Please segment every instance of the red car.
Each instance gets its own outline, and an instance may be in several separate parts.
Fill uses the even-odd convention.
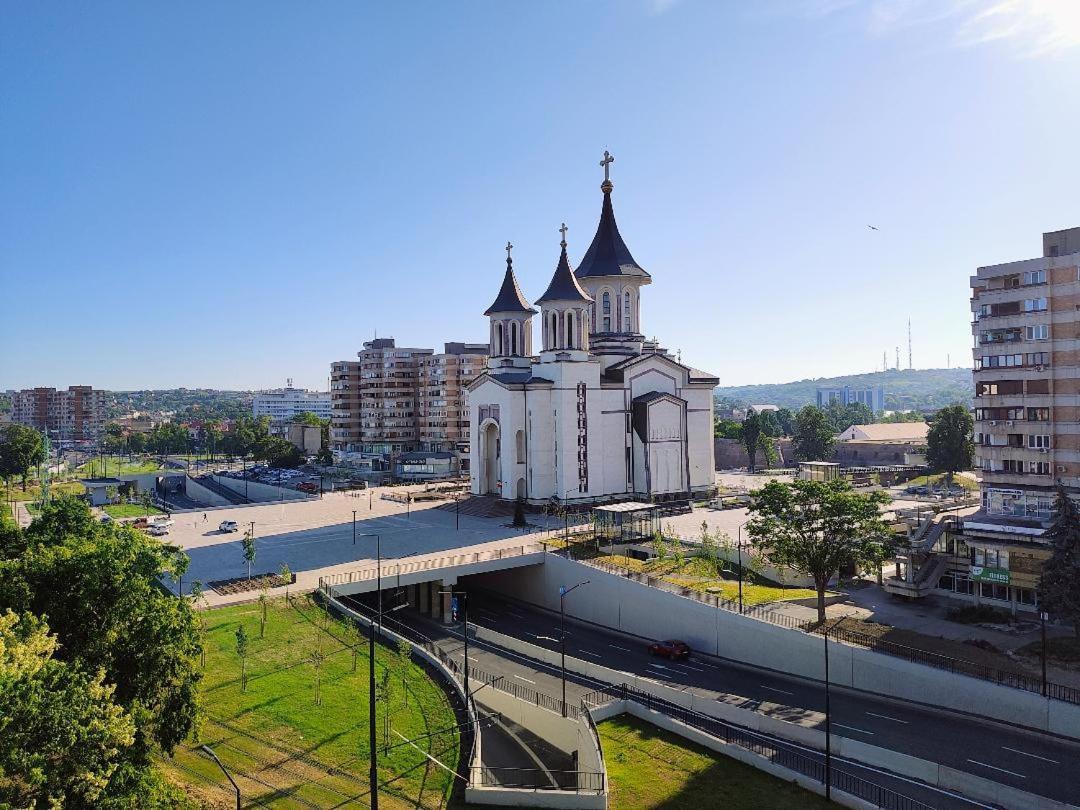
[[[681,641],[675,640],[666,640],[664,641],[655,642],[649,646],[649,651],[651,655],[661,655],[673,660],[683,660],[689,657],[691,650],[687,644]]]

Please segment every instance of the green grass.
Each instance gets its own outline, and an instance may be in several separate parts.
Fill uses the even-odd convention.
[[[919,476],[906,482],[903,486],[945,486],[945,473],[938,473]],[[978,482],[971,478],[963,475],[956,474],[953,478],[953,485],[964,489],[970,492],[978,491]]]
[[[265,637],[260,638],[260,605],[251,604],[204,611],[206,662],[200,693],[204,719],[199,740],[178,748],[173,759],[161,763],[169,779],[206,801],[222,801],[224,780],[214,764],[196,749],[198,744],[209,744],[237,779],[244,797],[254,806],[279,808],[306,806],[367,806],[366,799],[348,800],[366,793],[368,768],[368,674],[367,641],[359,641],[356,672],[352,672],[356,635],[343,624],[327,619],[308,597],[295,597],[293,607],[278,599],[268,602]],[[382,646],[376,657],[378,690],[376,726],[379,746],[402,742],[389,728],[411,738],[455,725],[455,717],[443,691],[420,667]],[[451,778],[414,748],[403,746],[378,755],[382,781],[406,775],[381,789],[380,800],[389,807],[440,807],[449,789]],[[458,741],[454,733],[416,742],[451,767],[457,765]],[[235,633],[242,624],[249,636],[246,692],[241,687]],[[321,702],[316,705],[316,657],[321,656]]]
[[[24,501],[41,500],[41,486],[37,483],[28,483],[27,488],[24,492],[20,484],[13,480],[11,488],[9,489],[0,484],[0,500],[7,501],[11,500],[18,501]],[[85,488],[77,482],[67,481],[51,481],[50,486],[51,495],[80,495],[85,492]]]
[[[745,764],[713,752],[631,716],[624,715],[599,723],[598,728],[609,778],[610,796],[609,807],[613,810],[651,810],[655,808],[704,808],[708,807],[749,808],[756,810],[816,810],[831,807],[823,798]]]
[[[141,504],[136,504],[123,503],[119,504],[108,504],[102,507],[104,512],[114,518],[130,518],[143,517],[149,514],[162,514],[163,511],[153,506],[148,507]]]
[[[643,561],[621,556],[612,557],[604,555],[598,559],[607,560],[634,571],[647,574],[691,589],[717,594],[726,599],[737,600],[739,590],[737,580],[717,576],[715,568],[701,557],[686,557],[681,565],[670,555],[663,560],[655,559]],[[743,582],[743,599],[745,605],[752,606],[779,601],[812,598],[817,596],[814,589],[786,587],[763,580],[755,575],[748,574],[748,579]]]
[[[102,457],[96,457],[75,468],[73,472],[78,477],[88,477],[92,474],[98,478],[106,475],[114,477],[120,475],[152,473],[163,468],[157,459],[135,457],[133,461],[127,456],[106,456],[103,461]]]

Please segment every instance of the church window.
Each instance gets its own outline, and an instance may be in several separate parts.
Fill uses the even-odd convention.
[[[565,312],[566,324],[566,348],[574,348],[574,315],[572,311]]]
[[[602,310],[604,315],[611,315],[611,309],[610,292],[605,291],[602,296]]]
[[[603,319],[603,332],[611,332],[611,320],[610,316],[605,316]]]
[[[501,323],[497,323],[495,327],[495,339],[494,350],[496,355],[502,355],[503,337],[503,327]]]
[[[510,349],[510,354],[514,356],[519,355],[519,350],[518,346],[519,342],[518,329],[518,325],[516,321],[511,323],[510,334],[511,334]]]
[[[623,325],[624,331],[631,331],[631,295],[628,290],[624,295],[624,314]]]
[[[523,430],[518,430],[516,433],[516,463],[525,463],[525,435]]]

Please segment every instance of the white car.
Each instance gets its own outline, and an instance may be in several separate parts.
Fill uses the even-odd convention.
[[[221,522],[218,528],[219,532],[226,533],[238,532],[238,525],[236,521],[227,520]]]
[[[169,530],[168,526],[161,524],[151,524],[147,529],[148,534],[155,536],[164,536],[169,534]]]

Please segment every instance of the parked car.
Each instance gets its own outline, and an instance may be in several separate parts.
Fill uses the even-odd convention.
[[[673,660],[683,660],[689,657],[691,650],[688,644],[674,639],[655,642],[649,646],[649,651],[651,655],[661,655]]]
[[[147,529],[148,533],[153,536],[163,536],[168,535],[169,531],[168,526],[161,524],[152,524]]]
[[[296,485],[297,490],[312,494],[317,493],[319,490],[318,484],[314,482],[302,482]]]
[[[226,533],[238,532],[238,525],[236,521],[227,520],[221,522],[218,528],[219,532]]]

